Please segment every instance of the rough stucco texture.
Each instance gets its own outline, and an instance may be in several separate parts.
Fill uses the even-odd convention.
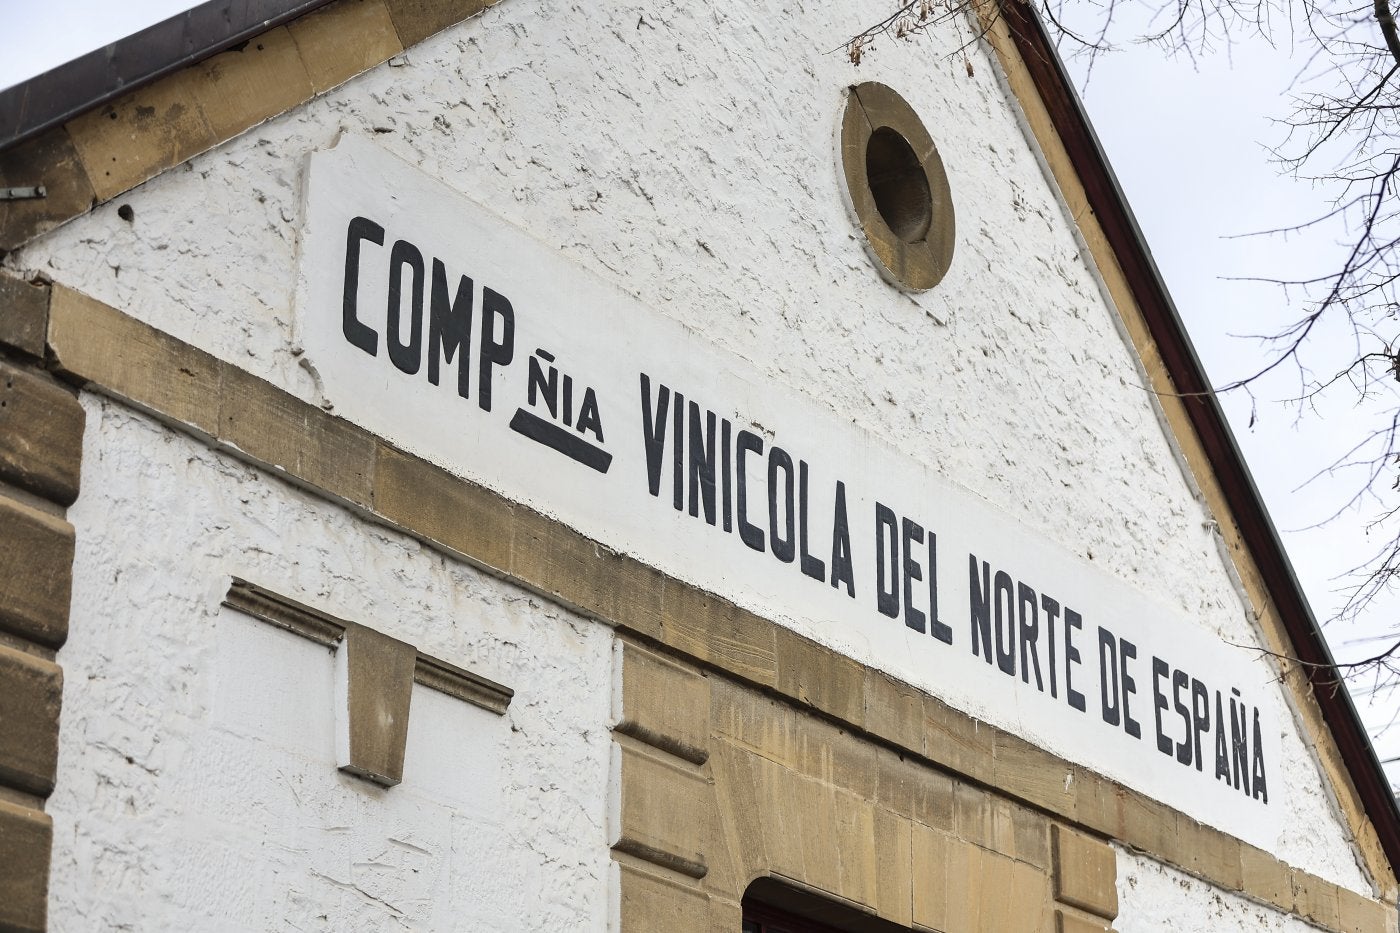
[[[70,641],[60,657],[66,672],[58,788],[47,806],[55,824],[50,913],[53,930],[601,930],[605,927],[608,857],[604,826],[611,633],[385,530],[369,525],[117,405],[85,395],[88,418],[83,496],[69,514],[79,531]],[[233,574],[413,642],[423,650],[517,689],[505,718],[415,686],[403,784],[387,791],[336,771],[332,656],[328,650],[219,605]]]
[[[1237,894],[1224,892],[1179,871],[1140,855],[1118,848],[1118,879],[1119,915],[1113,926],[1117,933],[1160,933],[1166,929],[1176,933],[1225,933],[1231,931],[1259,933],[1314,933],[1317,929],[1301,919],[1260,905]]]
[[[365,135],[507,218],[586,267],[759,367],[779,387],[808,393],[1009,513],[1016,521],[1128,581],[1146,596],[1238,644],[1259,640],[1204,511],[1176,462],[1130,352],[997,79],[994,60],[956,20],[916,44],[885,42],[858,70],[834,51],[872,15],[861,3],[571,3],[564,0],[510,0],[325,95],[141,187],[5,259],[7,265],[74,286],[315,402],[314,382],[297,364],[293,310],[304,154],[332,143],[341,131]],[[862,79],[887,82],[911,101],[941,149],[957,207],[958,242],[950,274],[938,288],[916,297],[892,289],[875,273],[841,199],[835,143],[845,87]],[[1366,888],[1332,804],[1321,791],[1296,798],[1275,851],[1290,863],[1359,891]],[[1321,787],[1313,754],[1291,729],[1283,738],[1281,780],[1297,787]],[[135,209],[131,223],[118,218],[122,203]]]

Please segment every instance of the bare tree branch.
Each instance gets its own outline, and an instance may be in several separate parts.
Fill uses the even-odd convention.
[[[1047,25],[1063,55],[1086,57],[1089,73],[1099,57],[1123,45],[1146,44],[1193,62],[1247,35],[1290,42],[1303,58],[1289,91],[1293,98],[1282,144],[1272,152],[1283,170],[1329,193],[1330,205],[1318,215],[1297,224],[1247,235],[1306,239],[1334,258],[1326,266],[1281,277],[1241,276],[1238,280],[1262,282],[1279,289],[1278,330],[1253,337],[1267,350],[1264,363],[1214,390],[1244,394],[1257,414],[1256,389],[1272,376],[1292,372],[1298,389],[1286,402],[1297,407],[1299,418],[1333,396],[1372,406],[1394,403],[1375,414],[1376,425],[1351,443],[1308,483],[1326,477],[1350,479],[1353,491],[1326,521],[1362,508],[1376,511],[1366,531],[1384,543],[1356,570],[1335,620],[1350,621],[1378,606],[1381,597],[1400,591],[1400,87],[1400,37],[1389,0],[1348,4],[1342,0],[1144,0],[1142,5],[1100,0],[898,0],[888,15],[852,38],[843,48],[857,65],[879,40],[910,40],[932,29],[972,22],[975,42],[996,21],[1000,3],[1029,3]],[[1379,650],[1336,668],[1337,673],[1384,690],[1400,689],[1400,620]],[[1333,343],[1316,340],[1320,332],[1334,333],[1349,328],[1352,355],[1331,356]]]

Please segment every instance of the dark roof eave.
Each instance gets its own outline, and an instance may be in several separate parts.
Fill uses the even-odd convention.
[[[212,0],[4,90],[0,90],[0,152],[129,92],[193,63],[199,62],[326,4],[330,0]]]

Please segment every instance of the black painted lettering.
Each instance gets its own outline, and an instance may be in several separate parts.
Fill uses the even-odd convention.
[[[1163,729],[1162,712],[1170,708],[1166,696],[1162,691],[1162,681],[1170,679],[1170,667],[1162,660],[1154,655],[1152,659],[1152,682],[1154,705],[1154,715],[1156,743],[1160,752],[1169,756],[1173,755],[1174,747],[1171,738],[1165,734]]]
[[[1268,802],[1267,784],[1259,710],[1256,706],[1253,712],[1252,745],[1252,795],[1253,799],[1261,799],[1266,806]]]
[[[350,221],[347,228],[343,299],[343,335],[348,342],[372,356],[377,355],[378,338],[376,332],[357,318],[357,307],[359,280],[360,244],[363,240],[382,246],[384,241],[385,231],[380,225],[362,216],[357,216]]]
[[[978,561],[975,556],[969,553],[969,584],[970,606],[971,647],[974,656],[983,656],[989,666],[993,661],[993,651],[991,628],[991,582],[989,565],[986,561],[981,562],[981,571],[979,576]]]
[[[1047,595],[1041,594],[1041,607],[1044,613],[1046,629],[1046,642],[1048,657],[1047,669],[1049,674],[1050,692],[1052,698],[1058,698],[1057,655],[1056,623],[1060,612],[1060,605],[1058,601]]]
[[[921,633],[926,631],[926,615],[914,605],[912,586],[913,581],[922,580],[922,569],[914,556],[914,544],[923,545],[925,530],[917,523],[907,518],[902,518],[903,587],[904,615],[906,626]]]
[[[799,482],[798,502],[799,506],[799,553],[800,567],[802,574],[825,583],[826,564],[821,560],[811,555],[809,551],[809,468],[806,460],[799,460],[798,466]]]
[[[898,521],[893,511],[877,501],[875,507],[875,544],[877,564],[877,608],[880,613],[891,618],[897,618],[899,614],[899,560]]]
[[[470,398],[469,344],[473,312],[473,282],[466,275],[459,278],[454,296],[449,296],[447,272],[443,263],[435,257],[433,261],[429,324],[428,355],[428,377],[431,384],[439,385],[440,360],[451,363],[456,355],[458,371],[458,395],[463,398]],[[531,357],[531,403],[533,406],[533,374],[538,365],[536,359]]]
[[[395,242],[391,250],[389,279],[387,297],[387,319],[386,330],[388,355],[396,368],[409,376],[417,373],[422,363],[422,337],[424,305],[424,262],[420,251],[410,242],[400,239]],[[409,334],[407,342],[403,341],[402,324],[402,279],[405,266],[410,270],[409,315]]]
[[[514,354],[515,317],[512,305],[506,297],[489,288],[483,288],[478,375],[479,381],[478,402],[480,409],[490,412],[492,402],[493,368],[507,366],[512,362]],[[497,321],[500,322],[499,337],[497,331]]]
[[[928,534],[928,555],[929,625],[929,631],[932,636],[950,646],[953,642],[953,633],[951,627],[941,621],[939,614],[937,535],[931,531]]]
[[[732,423],[727,419],[721,419],[721,446],[722,492],[721,498],[722,512],[722,529],[727,533],[732,533],[733,525],[732,492]]]
[[[689,404],[689,514],[693,517],[698,517],[702,503],[706,522],[712,526],[716,524],[716,436],[717,422],[715,412],[706,410],[702,419],[700,407],[692,400]]]
[[[1020,653],[1021,677],[1024,683],[1030,683],[1030,672],[1033,665],[1037,689],[1044,693],[1044,685],[1038,651],[1038,642],[1040,629],[1037,594],[1030,586],[1022,582],[1018,582],[1018,622]]]
[[[1249,794],[1249,767],[1247,735],[1248,727],[1248,709],[1235,698],[1239,695],[1238,689],[1232,688],[1232,696],[1229,702],[1230,708],[1231,743],[1231,774],[1233,787],[1240,790],[1242,780],[1244,794]]]
[[[1101,712],[1103,721],[1114,726],[1120,725],[1121,717],[1119,696],[1120,690],[1119,675],[1117,659],[1117,642],[1115,636],[1101,625],[1098,629],[1098,647],[1100,674],[1101,702]]]
[[[993,580],[994,633],[998,669],[1007,675],[1014,676],[1016,672],[1016,628],[1014,584],[1009,574],[1004,571],[996,571]]]
[[[1176,757],[1179,763],[1189,766],[1194,760],[1192,750],[1192,722],[1190,710],[1182,698],[1183,691],[1189,692],[1190,681],[1188,676],[1183,670],[1175,670],[1172,675],[1173,703],[1174,709],[1183,722],[1184,738],[1177,746]]]
[[[782,448],[775,445],[770,448],[768,462],[769,532],[770,552],[784,563],[791,563],[795,558],[795,521],[794,470],[790,455]],[[780,471],[783,476],[780,488],[778,477]],[[780,510],[784,516],[781,525],[779,519]]]
[[[834,589],[839,584],[844,583],[849,597],[855,597],[848,517],[844,482],[837,480],[836,487],[833,520],[833,541],[831,563],[831,585]]]
[[[1081,662],[1081,654],[1073,642],[1073,633],[1078,630],[1082,630],[1082,618],[1079,613],[1066,607],[1064,611],[1065,624],[1064,631],[1065,657],[1065,681],[1067,701],[1071,707],[1085,713],[1087,706],[1084,695],[1072,688],[1073,667]]]
[[[1137,658],[1137,649],[1134,643],[1122,638],[1119,642],[1119,655],[1122,691],[1121,698],[1124,730],[1134,738],[1141,738],[1141,728],[1139,722],[1131,716],[1131,698],[1136,692],[1136,680],[1129,672],[1129,662]]]
[[[742,430],[737,434],[736,447],[737,520],[741,539],[749,547],[760,552],[765,550],[765,537],[763,531],[748,520],[747,513],[747,482],[746,453],[762,455],[764,446],[762,438],[746,430]]]
[[[659,497],[662,461],[664,450],[668,407],[670,399],[670,389],[663,384],[658,384],[657,400],[653,408],[650,387],[650,378],[643,372],[640,376],[641,401],[643,425],[643,441],[646,455],[649,489],[651,495]]]
[[[673,474],[673,508],[677,511],[683,511],[685,506],[685,486],[684,482],[685,468],[684,444],[685,428],[685,400],[682,393],[676,392],[673,410],[672,450]]]
[[[591,431],[600,445],[604,441],[600,416],[594,389],[590,387],[586,387],[578,418],[575,424],[575,430],[581,434]]]
[[[1211,722],[1210,713],[1209,693],[1205,685],[1193,677],[1191,681],[1192,713],[1192,728],[1194,760],[1198,771],[1203,771],[1202,737],[1203,733],[1209,730]]]
[[[543,398],[544,403],[552,418],[558,418],[558,369],[553,364],[554,356],[538,348],[529,360],[528,374],[527,402],[532,407],[536,407],[539,399]],[[644,420],[650,417],[649,400],[644,397]],[[641,377],[645,386],[649,379],[644,373]],[[669,391],[663,387],[661,391],[668,396]],[[430,375],[433,361],[430,356]],[[666,400],[663,396],[663,409]],[[542,360],[549,366],[542,365]]]
[[[1226,731],[1226,723],[1223,713],[1222,694],[1216,690],[1215,695],[1215,726],[1214,730],[1215,740],[1215,776],[1217,780],[1224,780],[1228,786],[1231,780]]]

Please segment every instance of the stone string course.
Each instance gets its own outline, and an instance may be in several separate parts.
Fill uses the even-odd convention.
[[[707,809],[697,803],[686,819],[639,787],[662,788],[679,799],[703,801],[723,788],[764,787],[762,772],[724,781],[722,768],[783,766],[770,799],[776,805],[812,782],[810,806],[870,815],[863,832],[889,827],[875,804],[892,793],[903,802],[889,811],[911,820],[909,833],[931,846],[971,844],[969,859],[997,854],[1042,874],[1046,915],[1067,930],[1102,930],[1116,911],[1110,842],[1144,852],[1190,875],[1337,932],[1392,930],[1393,904],[1375,901],[1303,871],[1124,787],[950,708],[936,698],[716,597],[608,550],[566,526],[419,459],[232,366],[79,293],[54,285],[48,312],[51,366],[64,378],[111,396],[293,483],[618,629],[628,640],[620,666],[639,672],[621,681],[615,727],[618,794],[612,837],[624,883],[623,916],[676,917],[734,908],[755,867],[716,864],[775,844],[716,839],[726,812],[752,814],[752,800],[713,804],[715,824],[692,816]],[[882,908],[886,872],[871,868],[852,902],[901,918],[903,894]],[[1055,852],[1078,851],[1093,870],[1055,874],[1050,867],[1052,839]],[[885,841],[867,847],[854,837],[846,844],[808,840],[813,850],[886,852]],[[772,873],[828,891],[844,891],[790,868]],[[915,929],[966,929],[950,921],[914,917]],[[920,885],[908,910],[952,910],[917,900],[931,893]],[[996,862],[967,870],[969,880],[1002,870]]]
[[[68,635],[75,536],[64,510],[77,499],[85,416],[72,388],[42,369],[48,300],[47,290],[0,278],[0,866],[0,929],[37,932],[46,929],[52,822],[43,808],[56,783],[63,672],[53,659]]]

